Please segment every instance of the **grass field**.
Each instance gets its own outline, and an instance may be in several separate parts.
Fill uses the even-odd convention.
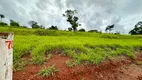
[[[103,60],[113,56],[122,55],[128,56],[132,58],[135,58],[135,52],[142,51],[142,36],[138,35],[137,36],[125,35],[118,35],[102,33],[81,32],[76,32],[60,31],[48,30],[34,29],[16,28],[4,27],[0,27],[0,32],[14,32],[14,64],[15,64],[19,61],[21,61],[21,58],[25,55],[27,51],[30,52],[30,55],[34,64],[42,64],[47,58],[46,54],[47,55],[51,53],[55,53],[59,52],[65,55],[69,56],[73,58],[75,63],[78,64],[85,62],[93,64],[98,64],[103,61]]]

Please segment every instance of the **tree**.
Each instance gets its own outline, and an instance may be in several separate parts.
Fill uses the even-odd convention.
[[[51,25],[53,26],[49,27],[50,30],[58,30],[58,27],[56,26]]]
[[[72,31],[72,27],[70,27],[69,26],[68,31]]]
[[[46,28],[42,25],[40,25],[39,27],[40,29],[44,29]]]
[[[71,25],[74,31],[77,31],[77,27],[81,25],[81,24],[78,23],[77,20],[78,22],[78,17],[74,15],[78,12],[75,10],[68,10],[64,12],[66,13],[62,15],[65,17],[67,17],[67,23],[68,21]]]
[[[0,22],[0,26],[8,26],[8,24],[3,22]]]
[[[90,30],[87,32],[94,32],[98,33],[100,31],[96,30]]]
[[[11,19],[10,20],[10,26],[20,27],[19,23]]]
[[[79,29],[80,32],[85,32],[85,29],[81,28],[83,29]]]
[[[2,23],[2,18],[4,18],[6,17],[2,14],[0,14],[1,20]]]
[[[134,29],[132,29],[129,33],[129,34],[134,35],[138,34],[142,34],[142,21],[140,21],[135,25]]]
[[[108,30],[110,34],[110,31],[114,28],[114,24],[112,25],[107,26],[105,30],[107,32]]]
[[[38,23],[35,21],[30,21],[28,22],[31,27],[34,28],[39,28]]]

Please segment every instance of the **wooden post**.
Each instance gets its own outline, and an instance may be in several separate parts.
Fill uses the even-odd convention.
[[[13,59],[13,35],[14,37],[13,33],[0,33],[0,80],[12,80],[12,73]]]

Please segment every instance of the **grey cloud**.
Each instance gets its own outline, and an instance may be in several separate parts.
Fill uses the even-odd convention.
[[[142,15],[139,15],[142,13],[141,8],[142,10],[142,4],[141,6],[142,0],[98,0],[29,0],[0,0],[0,13],[2,13],[7,17],[5,20],[7,23],[9,19],[13,19],[20,22],[20,24],[28,25],[27,24],[27,22],[30,20],[34,20],[43,25],[47,27],[51,26],[52,25],[56,25],[61,29],[67,29],[70,25],[62,15],[67,9],[76,9],[78,12],[77,16],[79,16],[79,22],[83,24],[82,25],[80,28],[84,28],[88,30],[92,29],[96,29],[104,31],[105,27],[108,25],[115,24],[115,28],[114,31],[116,31],[118,30],[122,32],[128,32],[128,30],[131,30],[138,21],[142,20]]]

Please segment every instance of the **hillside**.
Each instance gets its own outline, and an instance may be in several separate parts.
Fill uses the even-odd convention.
[[[0,32],[14,32],[14,70],[15,72],[23,69],[26,65],[31,64],[43,64],[54,54],[60,54],[64,56],[67,56],[73,60],[70,60],[65,63],[70,67],[71,67],[83,64],[85,63],[90,64],[98,65],[102,63],[106,60],[119,55],[119,56],[122,55],[128,57],[132,59],[136,59],[137,57],[135,53],[140,53],[142,50],[142,36],[138,35],[137,36],[127,35],[119,35],[102,33],[82,32],[78,32],[60,31],[48,30],[40,29],[36,29],[18,28],[4,27],[0,27]]]

